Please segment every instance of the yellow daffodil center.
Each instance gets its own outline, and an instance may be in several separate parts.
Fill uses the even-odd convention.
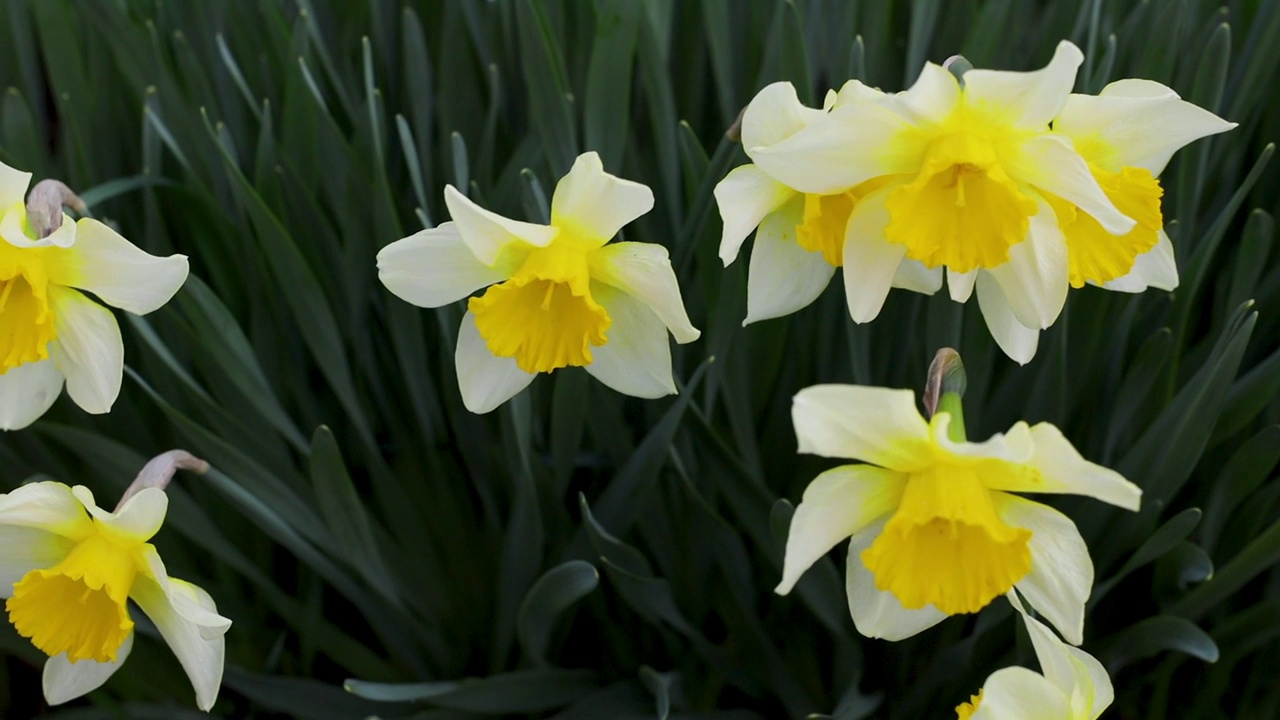
[[[56,338],[53,313],[49,303],[46,257],[54,248],[18,248],[0,238],[0,375],[17,366],[47,358],[49,343]]]
[[[1124,167],[1115,174],[1090,165],[1091,172],[1107,196],[1121,213],[1135,220],[1137,224],[1129,233],[1119,236],[1108,233],[1094,218],[1070,203],[1054,196],[1046,196],[1056,215],[1067,245],[1070,284],[1077,289],[1089,281],[1100,284],[1129,274],[1138,256],[1150,250],[1156,245],[1163,222],[1161,207],[1162,189],[1158,181],[1144,168]]]
[[[113,663],[117,657],[117,652],[134,626],[127,609],[127,598],[136,577],[146,567],[141,552],[146,543],[123,541],[98,530],[83,540],[55,567],[30,571],[15,585],[6,605],[10,620],[20,635],[29,638],[35,646],[50,656],[66,653],[69,661],[90,660]]]
[[[978,693],[972,696],[968,702],[963,703],[956,707],[957,720],[969,720],[979,707],[983,696],[983,691],[980,689]]]
[[[981,122],[977,118],[966,120],[962,118],[953,122],[961,129],[944,133],[929,146],[920,172],[914,180],[892,191],[886,201],[891,216],[885,232],[887,240],[906,246],[907,256],[930,267],[945,266],[956,273],[1000,265],[1009,259],[1009,248],[1024,239],[1029,229],[1029,218],[1037,212],[1036,202],[1021,191],[999,163],[995,141],[987,136],[989,130],[976,132],[965,129],[964,125]]]
[[[1030,530],[1008,526],[996,514],[992,492],[984,486],[974,465],[943,462],[909,476],[899,508],[886,525],[883,532],[860,557],[874,575],[877,588],[893,593],[905,608],[918,609],[930,604],[947,614],[974,613],[987,605],[991,600],[1012,588],[1031,569]]]
[[[527,373],[549,372],[560,367],[589,365],[593,360],[591,347],[605,345],[612,318],[591,296],[588,262],[589,247],[570,238],[556,238],[548,247],[532,250],[514,275],[507,281],[490,287],[482,296],[469,299],[468,309],[474,314],[477,328],[491,352],[498,356],[514,358],[519,368]]]
[[[893,178],[887,176],[866,181],[846,192],[828,195],[805,194],[803,222],[796,229],[796,241],[805,250],[822,253],[825,260],[834,267],[841,267],[843,263],[843,251],[848,221],[856,204],[864,197],[887,184]]]

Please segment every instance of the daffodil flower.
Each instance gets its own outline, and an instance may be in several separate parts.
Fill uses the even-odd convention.
[[[463,404],[474,413],[489,412],[526,387],[537,374],[576,365],[623,394],[649,398],[675,393],[667,331],[680,343],[689,343],[701,335],[689,322],[665,247],[637,242],[609,243],[623,226],[652,209],[654,200],[650,188],[606,173],[596,152],[580,155],[567,175],[559,181],[553,195],[550,226],[511,220],[477,206],[451,185],[445,188],[445,200],[453,220],[390,244],[378,253],[379,278],[394,295],[421,307],[440,307],[487,287],[483,295],[469,298],[456,349],[456,366]]]
[[[1137,223],[1130,232],[1116,236],[1071,203],[1048,192],[1043,196],[1053,209],[1065,241],[1069,285],[1077,289],[1089,283],[1110,290],[1134,293],[1153,287],[1170,291],[1177,287],[1179,281],[1173,246],[1165,231],[1161,203],[1163,190],[1157,178],[1177,150],[1200,138],[1230,130],[1236,125],[1181,99],[1173,90],[1157,82],[1128,78],[1107,85],[1098,96],[1071,94],[1053,123],[1053,132],[1069,138],[1110,200]],[[1040,330],[1032,316],[1016,316],[996,294],[1003,290],[994,284],[979,289],[979,302],[997,306],[986,317],[993,336],[1008,355],[1025,363],[1034,355]]]
[[[791,410],[801,452],[863,461],[824,472],[809,485],[792,519],[778,593],[787,594],[806,569],[838,543],[849,537],[847,588],[850,611],[860,634],[894,640],[909,637],[954,614],[976,612],[1015,586],[1073,643],[1082,639],[1085,602],[1092,589],[1093,569],[1087,548],[1073,522],[1057,510],[1011,493],[1066,493],[1088,495],[1126,509],[1137,510],[1142,491],[1115,472],[1084,460],[1059,430],[1046,422],[1031,426],[1022,422],[982,443],[967,443],[949,411],[940,410],[927,422],[917,410],[911,390],[824,384],[797,393]]]
[[[726,267],[735,261],[747,236],[756,231],[749,267],[746,324],[790,314],[811,304],[824,290],[837,269],[844,264],[843,252],[847,221],[856,202],[883,183],[867,183],[820,193],[803,191],[770,174],[768,163],[743,165],[730,172],[715,188],[714,195],[724,224],[719,254]],[[741,140],[748,158],[764,155],[834,109],[853,102],[883,95],[856,82],[847,83],[839,92],[829,92],[821,110],[802,105],[792,84],[780,81],[763,88],[742,113]],[[919,261],[903,260],[892,279],[893,286],[930,294],[941,288],[941,277],[928,272]]]
[[[1027,614],[1015,595],[1011,593],[1010,598],[1023,618],[1041,669],[1041,674],[1022,667],[1003,668],[989,676],[978,694],[956,708],[958,720],[1096,720],[1114,699],[1114,690],[1106,670],[1096,658],[1078,648],[1069,646],[1057,638],[1049,628]]]
[[[1068,290],[1067,254],[1062,233],[1047,197],[1061,198],[1092,218],[1109,233],[1125,235],[1136,222],[1116,208],[1067,137],[1050,131],[1050,123],[1065,106],[1083,55],[1072,43],[1062,42],[1047,67],[1033,72],[969,70],[962,85],[952,73],[937,64],[927,63],[916,82],[903,93],[888,94],[865,87],[843,89],[851,99],[771,144],[747,149],[760,173],[796,191],[826,200],[806,204],[804,223],[831,229],[832,255],[841,257],[849,312],[856,322],[868,322],[878,315],[892,285],[930,293],[941,287],[944,267],[951,298],[965,303],[977,285],[984,314],[1013,315],[1032,327],[1044,328],[1056,321]],[[757,217],[776,197],[738,181],[732,210],[740,217]]]
[[[12,430],[28,426],[46,412],[60,393],[65,380],[68,395],[86,412],[108,413],[119,393],[123,375],[123,345],[119,327],[112,313],[80,292],[87,291],[105,303],[140,315],[149,313],[166,303],[183,284],[189,271],[186,256],[155,257],[143,251],[99,221],[87,217],[75,222],[63,215],[61,225],[46,237],[37,237],[22,202],[31,176],[0,163],[0,429]]]
[[[224,635],[231,622],[218,614],[214,601],[198,586],[169,576],[150,538],[159,530],[167,512],[168,497],[157,487],[142,488],[113,513],[99,508],[87,487],[37,481],[0,496],[0,589],[10,621],[20,634],[49,656],[43,672],[43,693],[50,704],[66,702],[98,688],[125,662],[134,644],[134,623],[127,604],[130,599],[147,615],[174,652],[195,688],[197,705],[206,712],[212,707],[221,685],[224,657]]]

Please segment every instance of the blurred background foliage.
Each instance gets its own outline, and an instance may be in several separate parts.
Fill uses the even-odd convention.
[[[1280,480],[1280,274],[1273,223],[1280,195],[1270,142],[1280,135],[1280,105],[1271,94],[1280,61],[1280,4],[1262,0],[986,1],[720,0],[128,1],[10,0],[0,4],[0,157],[10,165],[64,181],[147,251],[191,255],[192,277],[173,303],[146,319],[122,315],[127,345],[126,385],[112,415],[89,417],[64,399],[35,427],[0,437],[0,490],[41,475],[116,495],[150,455],[181,446],[209,460],[217,471],[174,484],[168,522],[155,541],[173,572],[205,586],[232,620],[224,687],[214,715],[235,718],[659,718],[946,717],[998,667],[1035,662],[1004,601],[895,645],[858,638],[846,611],[841,549],[812,569],[790,597],[774,596],[789,513],[809,480],[833,462],[796,454],[788,407],[796,390],[823,381],[920,388],[934,350],[952,344],[966,358],[970,437],[984,437],[1020,419],[1056,422],[1089,459],[1117,468],[1145,489],[1143,512],[1132,515],[1089,500],[1055,502],[1081,526],[1099,571],[1084,643],[1115,675],[1113,718],[1280,717]],[[1241,126],[1182,151],[1162,177],[1183,283],[1174,294],[1076,291],[1031,364],[1019,368],[994,347],[975,307],[897,291],[870,327],[851,324],[838,286],[795,316],[745,328],[745,259],[722,269],[712,186],[746,157],[723,133],[767,82],[790,79],[809,102],[850,78],[898,91],[929,61],[963,52],[977,67],[1039,68],[1064,36],[1087,52],[1076,89],[1090,93],[1123,76],[1155,79]],[[624,235],[669,247],[701,342],[673,348],[682,395],[654,402],[619,397],[577,370],[559,371],[487,417],[463,410],[454,378],[453,344],[461,306],[425,312],[395,299],[377,283],[373,256],[385,244],[445,218],[441,189],[450,182],[496,212],[540,221],[556,180],[583,149],[599,150],[608,170],[653,186],[658,206]],[[44,709],[38,693],[41,655],[4,624],[0,629],[0,716],[74,719],[195,717],[190,686],[170,652],[146,624],[133,658],[104,688],[65,708]]]

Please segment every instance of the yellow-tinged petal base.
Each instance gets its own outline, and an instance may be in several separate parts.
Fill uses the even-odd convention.
[[[907,256],[931,267],[944,266],[954,272],[966,272],[979,268],[992,268],[1009,260],[1009,247],[1024,240],[1029,229],[1029,220],[1038,210],[1036,202],[1022,192],[1001,166],[992,143],[987,139],[967,132],[946,134],[931,144],[919,175],[911,182],[892,191],[886,200],[891,217],[885,231],[887,240],[906,246]]]
[[[143,543],[122,545],[99,530],[82,541],[54,568],[32,570],[14,585],[13,595],[5,602],[10,620],[20,635],[29,638],[35,646],[51,657],[65,652],[72,663],[82,660],[114,662],[119,649],[134,626],[127,609],[128,594],[138,573],[146,571],[142,555]]]
[[[1012,587],[1031,569],[1030,530],[1007,526],[996,514],[991,491],[984,486],[973,467],[962,465],[938,464],[923,472],[910,475],[901,504],[878,538],[860,557],[874,576],[877,588],[894,594],[905,608],[918,609],[931,604],[946,614],[975,613]]]
[[[48,301],[48,287],[46,255],[59,249],[39,248],[18,248],[0,239],[0,374],[20,365],[48,358],[48,345],[56,336],[53,313]]]
[[[825,260],[834,267],[841,267],[843,263],[843,250],[849,218],[858,201],[892,181],[892,176],[884,176],[867,181],[846,192],[828,195],[805,194],[803,223],[796,227],[796,241],[805,250],[822,253]]]
[[[528,373],[549,372],[560,367],[589,365],[593,359],[590,347],[604,345],[607,341],[606,331],[612,323],[607,311],[592,298],[586,251],[556,239],[551,246],[532,250],[518,271],[507,281],[490,287],[482,296],[469,299],[468,309],[474,314],[478,332],[494,355],[513,358],[520,369]]]
[[[1092,174],[1108,197],[1120,212],[1135,220],[1137,224],[1129,233],[1119,236],[1108,233],[1094,218],[1070,203],[1054,196],[1046,196],[1054,210],[1067,243],[1070,284],[1078,289],[1089,282],[1101,284],[1129,274],[1138,256],[1150,250],[1156,245],[1163,222],[1161,207],[1162,187],[1147,169],[1124,166],[1120,172],[1112,173],[1090,165]]]

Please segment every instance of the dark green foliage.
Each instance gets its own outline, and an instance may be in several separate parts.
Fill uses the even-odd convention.
[[[1103,2],[771,0],[435,0],[428,2],[16,0],[1,4],[0,160],[68,183],[142,248],[190,255],[193,277],[170,306],[124,323],[130,372],[112,415],[89,417],[64,399],[35,427],[0,438],[1,490],[38,474],[116,495],[151,454],[181,446],[210,461],[216,472],[175,482],[169,519],[155,542],[174,574],[204,585],[235,624],[227,637],[228,669],[215,715],[238,718],[678,718],[947,717],[998,667],[1035,662],[1004,601],[895,645],[856,636],[845,605],[841,550],[814,566],[789,597],[774,596],[791,504],[828,461],[796,454],[789,410],[793,393],[819,381],[921,388],[935,349],[954,344],[966,359],[968,435],[979,440],[1019,420],[1055,422],[1088,459],[1119,469],[1147,491],[1140,514],[1086,500],[1053,502],[1080,524],[1099,573],[1084,643],[1114,674],[1113,718],[1262,718],[1280,714],[1280,479],[1280,273],[1273,220],[1280,198],[1270,142],[1280,136],[1280,108],[1270,91],[1280,65],[1280,3],[1188,0]],[[723,134],[759,87],[789,79],[811,103],[852,76],[897,91],[928,61],[963,52],[976,67],[1039,68],[1065,35],[1087,52],[1076,89],[1090,93],[1123,76],[1156,79],[1241,126],[1183,150],[1161,178],[1183,284],[1174,294],[1076,291],[1032,363],[1019,368],[994,347],[975,306],[895,291],[877,322],[855,327],[836,286],[799,314],[745,328],[745,257],[725,270],[716,255],[720,226],[710,189],[746,156]],[[557,179],[585,149],[599,150],[609,171],[653,186],[658,206],[623,234],[669,247],[700,342],[672,348],[682,395],[654,402],[621,397],[577,370],[560,371],[486,417],[462,409],[452,363],[460,306],[421,311],[391,296],[377,281],[373,257],[383,245],[447,217],[441,190],[453,182],[491,210],[538,222]],[[186,676],[146,624],[133,658],[103,689],[48,718],[196,718]],[[0,716],[39,714],[39,651],[0,626]]]

